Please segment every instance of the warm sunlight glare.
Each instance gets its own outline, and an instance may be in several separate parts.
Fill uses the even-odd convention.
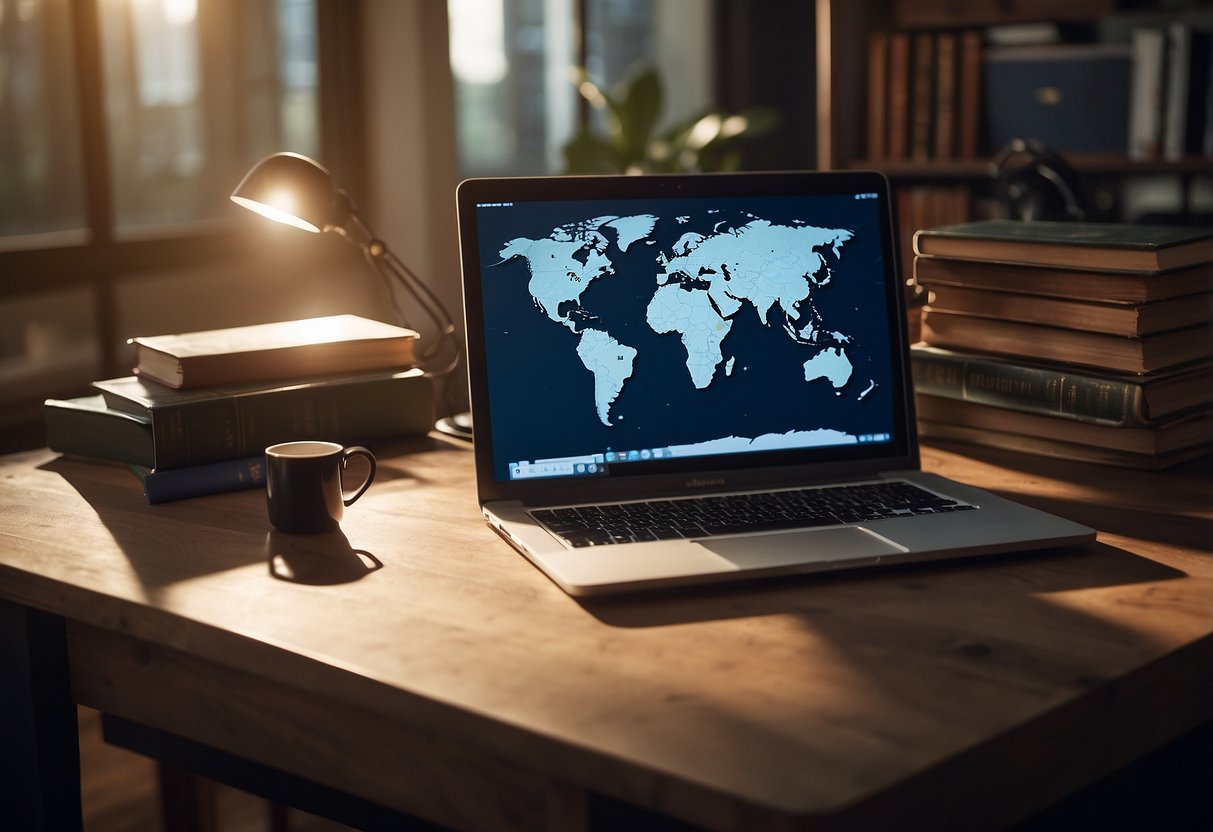
[[[166,21],[173,25],[184,26],[192,24],[197,16],[197,0],[160,0],[163,14]]]
[[[37,0],[22,0],[17,4],[16,11],[16,18],[18,22],[27,23],[31,21],[37,17],[41,9],[41,3]],[[0,20],[4,16],[0,13]]]
[[[489,85],[499,83],[505,76],[508,66],[504,45],[504,13],[502,0],[451,0],[448,4],[452,69],[460,82],[468,84]]]

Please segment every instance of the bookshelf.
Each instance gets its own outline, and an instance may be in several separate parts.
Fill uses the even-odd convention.
[[[917,37],[944,34],[950,44],[946,59],[937,51],[932,61],[949,60],[957,67],[953,82],[958,87],[966,76],[957,42],[966,32],[980,35],[982,66],[988,56],[990,33],[1031,24],[1053,24],[1067,43],[1072,39],[1089,46],[1129,51],[1128,34],[1136,26],[1163,26],[1178,20],[1213,31],[1213,8],[1196,4],[1133,3],[1133,9],[1123,9],[1124,0],[1072,0],[1064,4],[1034,0],[922,0],[816,0],[817,46],[817,132],[818,166],[823,169],[875,168],[888,174],[903,213],[910,201],[905,192],[930,192],[938,186],[968,190],[961,219],[976,218],[999,210],[992,202],[994,182],[989,163],[1000,147],[992,147],[987,129],[998,105],[982,94],[976,112],[948,114],[949,121],[971,120],[959,130],[968,130],[970,153],[963,150],[964,141],[954,141],[942,159],[933,147],[914,149],[914,103],[901,102],[899,129],[906,137],[900,150],[886,145],[873,155],[873,144],[897,131],[873,121],[892,118],[894,95],[915,97],[914,41]],[[1172,216],[1179,222],[1195,222],[1213,182],[1213,160],[1194,153],[1176,159],[1130,159],[1126,129],[1123,153],[1062,151],[1084,185],[1099,219],[1130,221],[1127,189],[1163,177],[1173,185],[1168,191]],[[882,36],[890,41],[895,34],[910,44],[910,58],[901,57],[905,85],[897,93],[893,79],[876,89],[871,88],[873,40]],[[897,50],[882,42],[886,74]],[[919,225],[900,216],[903,227]]]

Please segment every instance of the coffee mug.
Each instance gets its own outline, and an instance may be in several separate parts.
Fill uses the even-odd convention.
[[[376,468],[375,456],[366,448],[359,446],[344,447],[338,443],[319,441],[296,441],[276,444],[266,448],[266,490],[269,519],[274,527],[283,532],[306,534],[336,531],[343,515],[344,507],[351,505],[365,492],[374,479]],[[349,459],[363,456],[370,465],[365,479],[354,490],[344,488],[343,475]]]

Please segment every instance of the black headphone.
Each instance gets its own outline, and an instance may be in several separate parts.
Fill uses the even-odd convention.
[[[996,180],[997,195],[1005,207],[1010,218],[1026,221],[1035,220],[1084,220],[1087,215],[1087,201],[1082,184],[1073,168],[1061,155],[1035,140],[1017,138],[1004,147],[990,163],[989,173]]]

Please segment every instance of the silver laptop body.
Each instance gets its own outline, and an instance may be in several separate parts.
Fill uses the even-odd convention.
[[[1094,530],[920,470],[902,295],[886,180],[875,172],[791,172],[681,176],[492,178],[465,180],[457,193],[478,497],[488,523],[566,592],[576,596],[983,555],[1074,544],[1094,539]],[[850,500],[856,491],[926,494],[923,506],[837,509],[800,508],[825,496]],[[772,504],[781,507],[754,531],[743,525]],[[806,528],[795,527],[806,511],[816,519]],[[682,520],[662,520],[669,509]]]

